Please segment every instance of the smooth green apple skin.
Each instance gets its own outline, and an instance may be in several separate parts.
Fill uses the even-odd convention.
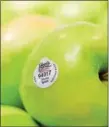
[[[103,36],[105,40],[106,39],[108,38],[107,34],[108,28],[108,18],[107,9],[105,9],[105,10],[101,16],[99,17],[98,21],[99,27],[98,31],[100,32],[101,31],[102,38]],[[104,43],[104,42],[103,41],[103,43]],[[108,43],[108,42],[107,41],[107,43]]]
[[[99,22],[98,22],[101,26],[101,30],[105,32],[107,32],[107,30],[108,24],[107,26],[108,22],[108,16],[107,11],[108,13],[107,9],[106,9],[103,14],[99,19]]]
[[[55,20],[49,17],[45,17],[38,15],[27,15],[22,17],[21,17],[16,20],[15,20],[8,25],[2,32],[1,47],[1,103],[11,105],[18,106],[22,107],[22,105],[20,97],[18,90],[20,82],[21,75],[24,65],[25,62],[30,52],[33,50],[34,46],[41,44],[39,42],[46,34],[56,28],[56,24]]]
[[[29,114],[22,110],[18,108],[11,106],[1,105],[1,125],[2,127],[5,126],[5,127],[8,126],[12,126],[10,127],[15,126],[37,126],[38,127],[38,126],[32,119],[29,115]]]
[[[101,17],[102,13],[106,7],[107,3],[107,1],[66,1],[68,2],[64,1],[63,4],[62,4],[57,8],[55,9],[54,14],[57,18],[58,19],[59,19],[62,24],[72,23],[76,21],[80,21],[82,20],[87,21],[91,21],[93,23],[98,23],[98,19],[100,15]]]
[[[107,126],[107,86],[103,84],[100,80],[98,76],[99,70],[107,68],[107,47],[106,42],[102,43],[103,40],[97,32],[95,32],[97,27],[93,24],[85,22],[80,22],[73,25],[60,28],[50,34],[44,39],[42,43],[38,49],[34,49],[31,55],[30,55],[23,71],[22,82],[20,88],[20,92],[22,99],[24,105],[26,109],[32,116],[43,124],[49,126],[103,126]],[[47,88],[40,88],[35,85],[33,81],[33,74],[37,65],[38,65],[40,61],[43,57],[46,57],[53,61],[58,65],[59,73],[58,77],[55,83],[51,86]]]

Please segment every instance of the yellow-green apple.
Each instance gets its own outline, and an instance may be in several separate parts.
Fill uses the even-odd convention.
[[[46,15],[51,15],[53,11],[55,8],[56,7],[62,3],[61,1],[12,1],[7,3],[10,3],[12,9],[16,11],[17,13],[21,13],[25,14],[30,13]]]
[[[14,106],[1,105],[1,126],[4,127],[11,126],[11,127],[15,126],[13,127],[18,126],[35,126],[36,127],[37,126],[38,127],[37,122],[36,124],[34,120],[33,122],[33,120],[29,115],[28,113],[19,108],[13,107]]]
[[[86,21],[90,21],[94,23],[97,23],[98,19],[98,18],[102,13],[107,3],[107,1],[66,1],[68,2],[64,1],[63,2],[59,7],[55,9],[54,14],[57,18],[58,19],[59,19],[61,23],[72,23],[76,21],[80,21],[82,20]]]
[[[2,1],[1,4],[1,21],[2,25],[6,25],[8,23],[12,20],[20,16],[30,13],[34,13],[35,10],[33,9],[37,8],[37,4],[39,8],[44,2],[42,1],[43,2],[31,1]]]
[[[107,43],[106,38],[102,37],[101,31],[98,31],[98,26],[94,24],[87,22],[77,22],[71,25],[66,25],[56,29],[47,36],[42,42],[39,48],[36,47],[28,58],[28,60],[24,67],[20,89],[20,93],[22,98],[23,103],[26,109],[35,119],[39,121],[43,124],[47,126],[107,126],[107,85],[103,81],[101,74],[103,75],[107,70]]]
[[[50,2],[52,1],[2,1],[1,6],[1,21],[2,25],[5,25],[12,20],[20,16],[22,16],[28,14],[37,14],[48,15],[52,16],[52,13],[54,9],[60,2],[58,1]]]
[[[7,27],[3,29],[2,33],[1,42],[1,102],[2,104],[6,104],[20,106],[21,104],[20,96],[19,95],[18,88],[20,81],[21,75],[24,65],[25,62],[29,53],[33,50],[34,46],[39,45],[42,38],[45,36],[57,26],[57,22],[53,19],[47,16],[35,15],[28,15],[21,17],[11,22]]]

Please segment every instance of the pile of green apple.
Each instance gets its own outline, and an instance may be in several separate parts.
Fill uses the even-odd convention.
[[[2,1],[1,5],[1,126],[65,126],[107,126],[108,116],[107,118],[108,105],[107,101],[108,73],[108,56],[107,33],[107,1],[62,1],[56,1],[52,2],[46,1]]]

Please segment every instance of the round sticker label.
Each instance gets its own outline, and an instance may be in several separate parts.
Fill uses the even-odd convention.
[[[33,77],[34,82],[38,87],[42,88],[46,88],[52,85],[56,80],[58,76],[58,66],[53,61],[48,59],[49,58],[45,58],[41,59],[41,60],[39,64],[39,66],[38,64],[34,72]]]

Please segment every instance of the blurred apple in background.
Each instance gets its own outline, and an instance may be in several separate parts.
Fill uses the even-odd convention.
[[[60,2],[56,1],[2,1],[1,12],[1,23],[4,25],[11,21],[12,20],[20,16],[27,14],[35,14],[48,15],[53,16],[52,13],[52,12],[56,6],[58,6]]]
[[[25,12],[27,14],[30,12],[28,11],[33,11],[34,9],[35,4],[36,4],[41,2],[29,1],[2,1],[1,6],[2,4],[1,9],[1,22],[3,25],[6,24],[17,17],[23,15],[25,15]]]
[[[22,126],[20,127],[25,126],[29,126],[27,127],[32,126],[38,127],[38,126],[32,119],[29,115],[29,114],[22,110],[18,108],[11,106],[1,105],[1,126],[4,127],[10,127],[8,126],[12,127],[15,126],[13,127],[18,126]]]
[[[66,1],[68,2],[64,1],[63,2],[58,8],[56,8],[55,12],[54,10],[54,14],[59,20],[60,18],[60,22],[63,23],[72,23],[76,21],[82,21],[80,20],[84,21],[82,20],[86,21],[90,21],[94,23],[97,23],[97,21],[100,15],[101,17],[102,13],[106,7],[107,3],[107,1]]]
[[[40,42],[43,38],[45,36],[51,31],[55,29],[57,25],[57,22],[53,19],[49,17],[45,16],[37,15],[26,15],[24,16],[19,18],[12,21],[7,27],[3,29],[1,39],[1,103],[4,104],[13,105],[17,106],[22,107],[22,105],[19,94],[18,89],[19,88],[20,80],[24,64],[30,52],[33,50],[34,46],[36,47],[36,45],[39,46]]]

